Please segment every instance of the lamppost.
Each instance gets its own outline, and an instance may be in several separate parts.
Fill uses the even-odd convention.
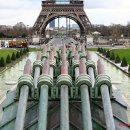
[[[61,39],[62,41],[62,46],[63,44],[63,38]]]
[[[129,28],[127,31],[127,35],[128,39],[130,38],[129,35]]]
[[[29,45],[29,25],[28,24],[26,29],[27,31],[27,42]]]
[[[6,39],[5,40],[9,39],[8,38],[7,34],[8,36],[8,31],[7,26],[5,32],[6,30]]]

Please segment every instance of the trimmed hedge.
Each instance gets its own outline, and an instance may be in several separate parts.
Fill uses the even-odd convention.
[[[98,47],[97,51],[100,53],[102,53],[102,51],[103,49]]]
[[[121,48],[119,49],[115,49],[111,50],[115,53],[116,56],[118,54],[122,61],[123,57],[125,57],[128,64],[130,64],[130,48]]]
[[[27,52],[29,52],[29,48],[27,46],[26,51]]]
[[[20,56],[24,55],[23,54],[23,49],[21,49],[20,52]]]
[[[110,60],[115,60],[115,55],[113,51],[110,56]]]
[[[11,58],[9,54],[8,54],[6,59],[6,63],[11,63]]]
[[[98,46],[97,52],[100,52],[100,48]]]
[[[5,67],[5,65],[6,65],[3,57],[1,57],[0,62],[0,67]]]
[[[106,49],[103,49],[103,55],[106,56]]]
[[[110,58],[110,52],[109,49],[106,53],[106,58]]]
[[[25,48],[23,50],[24,55],[25,54],[27,53],[27,52]]]
[[[10,54],[9,51],[5,51],[7,52],[3,54],[7,54],[5,55],[0,57],[0,67],[5,67],[7,62],[7,64],[11,63],[11,62],[16,60],[16,58],[20,58],[21,55],[22,57],[22,55],[27,53],[28,51],[29,53],[29,48],[23,48],[25,49],[20,49],[20,51],[12,51]]]
[[[121,63],[121,60],[118,54],[115,59],[115,63]]]
[[[20,53],[21,52],[17,51],[16,56],[16,58],[20,58]]]
[[[129,73],[130,71],[130,66],[129,64],[128,71]]]
[[[100,48],[100,53],[103,53],[103,48]]]
[[[16,56],[14,52],[13,51],[11,59],[12,61],[16,60]]]
[[[125,57],[122,59],[121,67],[126,67],[128,64]]]

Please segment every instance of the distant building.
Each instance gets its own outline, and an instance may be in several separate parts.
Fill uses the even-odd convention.
[[[55,20],[54,20],[50,22],[50,28],[55,28]]]
[[[87,45],[93,45],[94,41],[94,39],[93,35],[87,35]]]

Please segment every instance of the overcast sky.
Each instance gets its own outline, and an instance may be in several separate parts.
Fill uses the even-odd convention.
[[[121,24],[126,25],[129,21],[130,23],[130,0],[85,0],[85,10],[92,24],[102,24],[106,25],[117,24]],[[40,12],[41,8],[41,0],[0,0],[0,25],[13,25],[17,23],[18,22],[24,22],[25,24],[26,25],[33,26],[34,23]]]

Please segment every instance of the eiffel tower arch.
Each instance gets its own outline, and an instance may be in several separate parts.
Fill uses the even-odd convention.
[[[83,6],[84,8],[84,2],[82,1],[77,0],[73,0],[69,1],[69,3],[65,4],[67,3],[62,4],[58,3],[57,2],[53,0],[48,0],[50,1],[42,1],[42,9],[33,27],[34,33],[35,35],[39,35],[41,36],[45,34],[45,30],[48,24],[53,20],[57,18],[59,18],[63,17],[71,19],[76,22],[79,26],[80,30],[80,32],[82,36],[88,33],[91,27],[91,24],[85,12]]]

